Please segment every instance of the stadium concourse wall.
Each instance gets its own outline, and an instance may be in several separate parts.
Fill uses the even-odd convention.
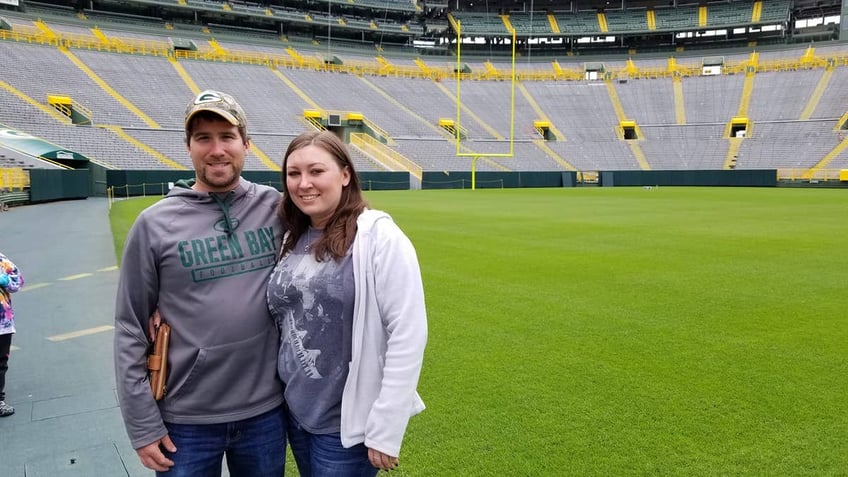
[[[600,171],[597,182],[579,181],[577,171],[523,172],[477,172],[474,176],[468,171],[423,172],[421,189],[460,189],[479,188],[524,188],[598,186],[607,187],[632,186],[714,186],[778,187],[777,173],[775,169],[756,170],[624,171]],[[107,170],[91,164],[90,168],[70,170],[31,169],[30,174],[29,203],[86,198],[92,196],[126,197],[156,195],[164,195],[172,184],[182,179],[190,179],[195,175],[191,170]],[[413,183],[409,172],[359,172],[360,182],[364,190],[410,190]],[[244,171],[243,175],[246,179],[281,189],[281,174],[276,171]]]

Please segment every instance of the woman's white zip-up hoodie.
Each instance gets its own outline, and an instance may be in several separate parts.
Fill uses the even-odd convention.
[[[341,442],[346,448],[361,443],[392,456],[398,456],[405,431],[410,417],[424,410],[425,406],[416,390],[420,374],[427,337],[427,323],[422,279],[415,249],[407,237],[385,212],[367,209],[358,218],[356,235],[352,247],[353,270],[355,286],[355,301],[353,317],[351,359],[348,376],[343,393],[341,413]]]

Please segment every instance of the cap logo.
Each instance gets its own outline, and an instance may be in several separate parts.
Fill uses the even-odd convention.
[[[199,104],[217,102],[224,102],[223,98],[214,92],[207,91],[202,93],[195,99],[194,103]]]
[[[246,129],[247,124],[244,111],[234,98],[228,94],[213,90],[206,90],[199,93],[188,105],[186,109],[185,125],[188,129],[192,117],[197,113],[201,111],[206,111],[217,114],[235,126]]]

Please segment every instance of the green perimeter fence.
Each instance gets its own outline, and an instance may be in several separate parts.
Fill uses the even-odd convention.
[[[482,171],[475,174],[469,171],[425,171],[420,182],[412,180],[408,172],[359,172],[360,181],[364,190],[408,190],[412,188],[431,189],[470,189],[563,187],[678,186],[793,187],[848,187],[848,181],[833,180],[821,181],[793,181],[779,180],[776,169],[754,170],[629,171],[561,171],[505,172]],[[176,181],[194,177],[194,171],[153,170],[109,170],[92,165],[88,169],[66,170],[31,170],[29,189],[15,192],[15,203],[33,203],[100,196],[115,198],[155,195],[164,195]],[[244,171],[243,176],[248,180],[281,189],[281,176],[279,171]],[[4,201],[4,191],[0,190],[0,202]],[[22,200],[21,191],[26,193],[26,200]]]

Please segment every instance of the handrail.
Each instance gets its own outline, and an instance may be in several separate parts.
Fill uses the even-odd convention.
[[[815,181],[827,181],[838,180],[840,176],[840,169],[822,169],[814,170],[806,168],[778,168],[777,173],[778,179],[785,180],[802,181],[806,182]]]
[[[392,64],[390,68],[378,61],[347,61],[343,64],[331,64],[309,56],[292,56],[290,52],[286,54],[277,54],[254,51],[233,50],[217,51],[209,50],[201,51],[173,50],[169,42],[129,38],[109,37],[114,40],[106,44],[93,35],[57,33],[55,37],[47,35],[35,28],[17,26],[15,30],[0,30],[0,39],[68,48],[210,61],[261,65],[280,68],[304,69],[362,75],[434,79],[432,80],[454,79],[458,76],[452,65],[425,66],[423,62],[413,65]],[[848,66],[848,54],[825,57],[805,54],[801,57],[764,61],[752,66],[750,59],[741,59],[727,62],[722,69],[722,74],[733,74],[832,68],[838,66]],[[614,80],[621,78],[663,78],[701,76],[701,65],[686,65],[676,62],[673,67],[636,69],[631,66],[610,67],[604,73],[605,79]],[[515,72],[516,81],[573,81],[584,80],[585,74],[582,65],[569,68],[556,63],[545,69],[522,69]],[[484,70],[467,73],[459,73],[461,80],[487,80],[502,81],[510,79],[511,70],[498,68],[489,62]]]
[[[396,151],[386,146],[369,135],[364,133],[352,133],[350,136],[351,144],[358,147],[366,152],[370,154],[378,154],[381,158],[390,160],[403,168],[420,180],[423,175],[423,168]]]
[[[22,191],[26,188],[30,187],[30,177],[29,172],[21,168],[0,168],[0,190],[6,190],[13,191],[18,190]]]

